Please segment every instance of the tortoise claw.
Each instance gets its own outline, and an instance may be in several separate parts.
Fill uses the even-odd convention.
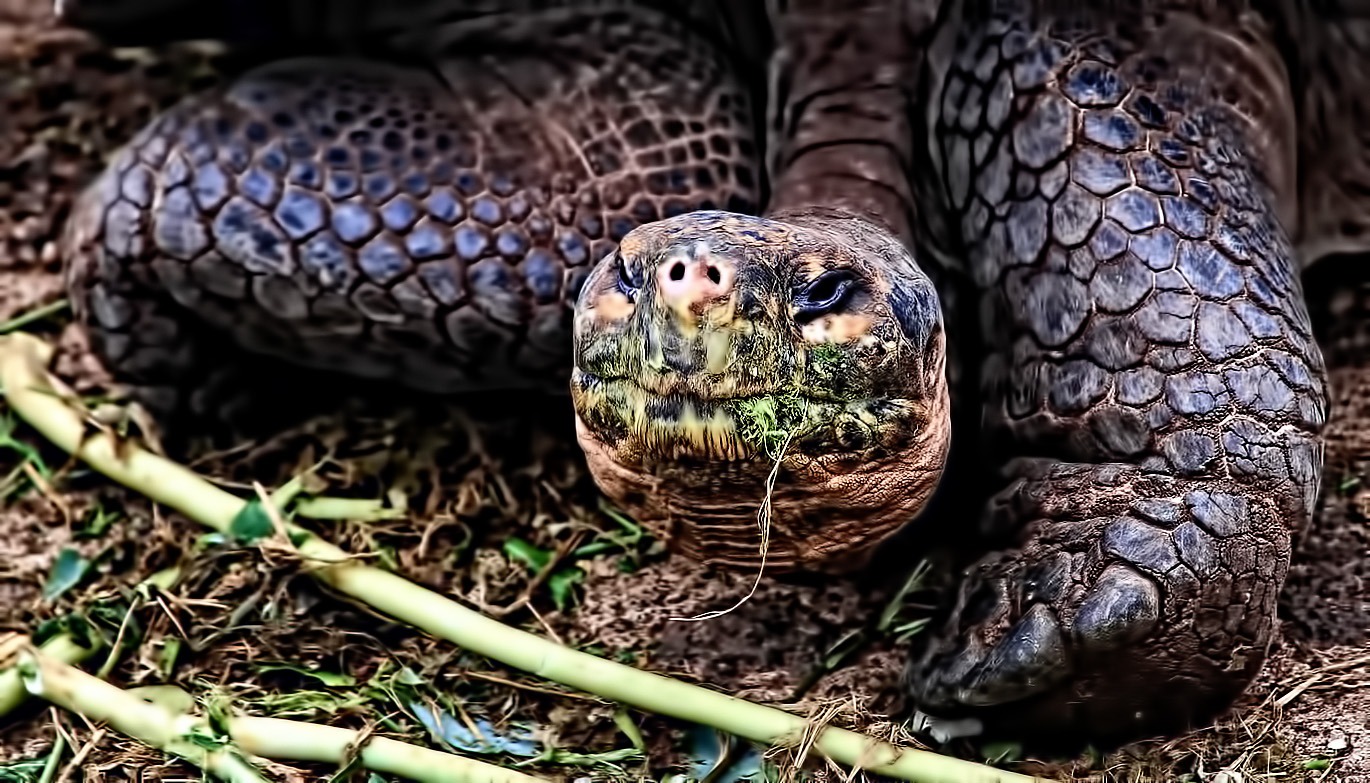
[[[991,507],[1018,509],[1022,533],[1018,546],[988,556],[968,569],[944,621],[906,672],[906,682],[920,710],[945,718],[979,717],[989,732],[1050,740],[1052,735],[1113,740],[1185,727],[1220,710],[1256,673],[1272,638],[1276,595],[1290,534],[1283,526],[1278,495],[1247,488],[1230,492],[1118,466],[1049,463],[1050,469],[1005,491]],[[1277,565],[1263,573],[1254,568],[1257,560]]]

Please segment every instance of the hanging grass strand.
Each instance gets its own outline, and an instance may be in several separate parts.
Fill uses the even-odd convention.
[[[671,621],[691,622],[706,621],[727,615],[741,607],[755,595],[765,571],[770,544],[773,509],[773,494],[783,460],[796,432],[792,430],[785,437],[774,457],[774,462],[764,484],[764,495],[758,511],[757,517],[760,534],[759,557],[759,567],[749,591],[734,604],[726,609],[706,612],[690,617],[669,617]]]
[[[559,683],[644,710],[708,726],[769,746],[793,744],[805,735],[806,721],[799,716],[594,656],[505,625],[397,575],[359,562],[337,547],[292,524],[287,531],[312,574],[335,589],[401,621],[479,654]],[[0,381],[14,409],[45,436],[107,476],[224,533],[247,503],[216,487],[188,469],[129,443],[117,443],[106,433],[88,433],[80,410],[71,406],[74,395],[61,393],[45,369],[52,348],[32,335],[17,334],[0,338]],[[1034,778],[918,749],[898,746],[849,730],[827,727],[817,733],[812,750],[834,761],[900,779],[930,783],[1027,783]]]

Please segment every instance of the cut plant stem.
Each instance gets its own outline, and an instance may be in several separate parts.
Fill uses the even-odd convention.
[[[293,525],[289,532],[304,559],[315,561],[314,575],[341,592],[395,618],[476,653],[560,683],[651,712],[706,725],[767,745],[794,743],[806,734],[807,722],[799,716],[577,651],[503,624],[396,575],[362,563],[335,546]],[[53,442],[80,457],[98,471],[225,534],[246,501],[217,488],[193,472],[130,443],[117,444],[105,433],[88,433],[81,412],[66,401],[76,395],[58,391],[57,382],[44,370],[53,349],[31,335],[18,334],[0,338],[0,384],[18,413]],[[1029,781],[1033,778],[926,751],[898,746],[844,729],[828,727],[819,731],[812,750],[837,762],[910,781],[983,783]]]
[[[95,653],[98,648],[86,647],[69,634],[63,633],[50,638],[41,645],[42,652],[53,659],[69,664],[81,663]],[[0,672],[0,720],[27,701],[30,695],[25,686],[20,673],[16,668],[11,667]],[[21,643],[29,644],[25,636]]]
[[[472,759],[351,730],[280,719],[239,716],[224,717],[217,726],[225,735],[217,738],[207,719],[151,702],[136,693],[123,690],[34,650],[19,667],[29,669],[29,681],[40,681],[34,686],[37,694],[66,709],[110,726],[150,745],[183,758],[227,780],[262,780],[244,757],[323,762],[341,766],[355,759],[367,770],[401,776],[426,783],[548,783],[542,779]],[[229,760],[208,758],[216,754],[237,757]]]
[[[266,783],[267,779],[225,738],[217,738],[205,719],[173,714],[162,708],[71,666],[31,648],[21,655],[18,668],[27,689],[34,695],[97,723],[103,723],[154,748],[181,758],[230,783]]]
[[[351,760],[354,754],[362,767],[375,772],[391,774],[428,783],[547,783],[543,779],[458,755],[380,737],[366,737],[361,731],[272,718],[233,716],[224,721],[230,738],[245,752],[268,758],[335,763],[341,766]]]

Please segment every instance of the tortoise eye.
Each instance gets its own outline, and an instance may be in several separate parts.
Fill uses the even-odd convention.
[[[639,265],[629,263],[621,254],[616,254],[617,276],[617,284],[619,289],[623,294],[631,299],[635,299],[643,284],[643,271]]]
[[[808,321],[839,310],[845,305],[857,288],[858,284],[856,275],[849,269],[835,269],[826,271],[802,288],[795,297],[796,317],[801,320]]]

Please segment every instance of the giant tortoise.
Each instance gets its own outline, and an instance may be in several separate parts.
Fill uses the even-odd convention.
[[[849,571],[909,523],[977,529],[982,557],[966,568],[905,678],[915,704],[933,715],[1087,738],[1119,739],[1181,727],[1221,710],[1254,678],[1270,646],[1293,537],[1308,525],[1319,486],[1327,402],[1324,367],[1301,291],[1301,265],[1332,252],[1366,247],[1370,161],[1359,121],[1370,116],[1370,21],[1341,6],[1256,0],[1146,0],[1084,4],[1060,0],[782,0],[774,3],[482,0],[309,3],[68,1],[70,17],[116,38],[227,25],[231,36],[310,41],[309,57],[278,60],[162,113],[120,154],[74,209],[64,244],[72,296],[103,361],[154,405],[184,410],[205,374],[256,355],[438,394],[523,387],[571,391],[580,441],[600,488],[683,553],[715,566],[820,573]],[[970,518],[922,513],[946,485],[953,436],[970,463],[1004,466]]]

